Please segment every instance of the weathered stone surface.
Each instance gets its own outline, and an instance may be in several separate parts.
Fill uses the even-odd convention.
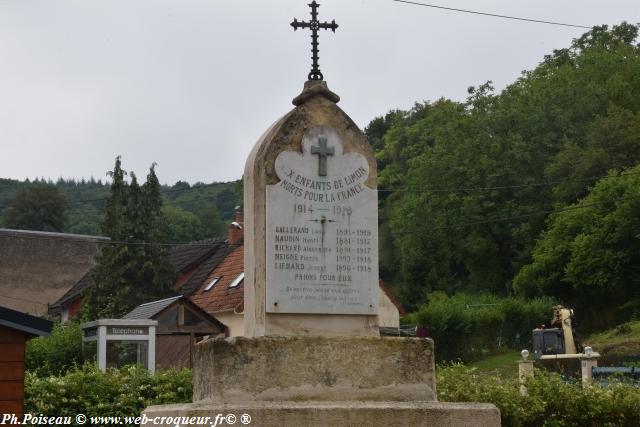
[[[159,422],[162,417],[211,417],[209,426],[217,414],[226,415],[231,414],[235,415],[235,425],[242,425],[242,415],[247,415],[251,417],[249,426],[264,427],[308,426],[312,427],[327,426],[360,426],[364,427],[420,426],[457,427],[489,427],[500,426],[500,415],[498,409],[490,404],[434,402],[368,402],[342,401],[338,402],[256,402],[217,404],[210,402],[200,402],[193,404],[153,406],[145,411],[146,416]],[[154,425],[175,426],[175,422],[159,424]]]
[[[231,402],[260,400],[269,401],[346,401],[350,400],[383,401],[389,400],[402,401],[436,401],[433,349],[433,340],[423,339],[361,337],[303,337],[269,337],[247,338],[241,337],[209,340],[198,345],[195,352],[194,401],[209,400],[220,402]]]
[[[377,313],[365,314],[319,314],[267,312],[267,285],[266,250],[267,234],[266,230],[267,186],[276,184],[280,181],[275,168],[276,160],[280,154],[286,151],[302,153],[304,133],[311,129],[323,127],[333,130],[341,141],[344,153],[358,153],[363,156],[368,166],[368,175],[361,184],[371,189],[376,189],[376,164],[373,152],[361,130],[335,103],[337,99],[329,93],[325,82],[308,82],[301,98],[296,101],[297,107],[273,124],[258,141],[247,160],[244,175],[245,243],[245,336],[285,335],[311,335],[334,336],[354,335],[361,336],[378,336]]]
[[[299,95],[293,99],[292,103],[296,106],[301,105],[313,97],[318,96],[322,96],[330,101],[334,103],[339,103],[340,97],[329,89],[325,81],[308,81],[305,82],[303,91]]]

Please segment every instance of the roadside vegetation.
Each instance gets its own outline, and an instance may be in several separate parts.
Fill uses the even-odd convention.
[[[461,402],[483,402],[496,404],[501,413],[502,425],[506,427],[541,426],[636,426],[640,415],[640,388],[624,384],[614,383],[606,387],[592,386],[583,388],[579,382],[567,382],[559,374],[536,371],[535,377],[527,382],[527,396],[520,395],[517,375],[496,375],[495,367],[500,367],[498,362],[495,366],[484,366],[488,371],[475,367],[458,364],[438,365],[436,375],[438,397],[440,401]],[[192,373],[189,369],[160,371],[151,376],[145,368],[130,366],[119,369],[110,369],[104,374],[94,364],[86,364],[69,370],[59,375],[40,376],[28,371],[25,380],[25,413],[54,414],[58,416],[74,416],[79,413],[89,416],[137,416],[146,407],[151,405],[190,402],[192,398]],[[515,366],[513,354],[505,355],[511,366]]]
[[[138,416],[145,407],[158,404],[181,403],[191,402],[192,394],[192,370],[162,370],[152,375],[143,367],[129,366],[118,369],[108,369],[106,373],[101,372],[94,364],[86,364],[71,369],[59,375],[38,376],[35,372],[27,371],[25,379],[25,413],[75,417],[78,413],[88,416]]]
[[[549,321],[555,301],[547,297],[528,299],[517,297],[500,297],[489,294],[473,294],[459,293],[449,296],[443,292],[436,292],[428,295],[428,302],[420,307],[406,318],[407,322],[425,327],[428,335],[434,339],[436,346],[436,357],[438,361],[446,361],[457,360],[467,362],[475,361],[496,354],[503,353],[509,349],[519,349],[531,347],[532,329]]]
[[[580,382],[567,382],[559,374],[536,370],[535,376],[527,382],[527,396],[520,395],[517,377],[508,378],[488,374],[480,369],[459,364],[452,364],[437,367],[437,388],[439,400],[453,402],[487,402],[495,404],[501,412],[502,425],[506,427],[570,426],[583,427],[622,426],[636,426],[640,417],[640,388],[625,384],[615,383],[605,387],[596,386],[582,387]]]

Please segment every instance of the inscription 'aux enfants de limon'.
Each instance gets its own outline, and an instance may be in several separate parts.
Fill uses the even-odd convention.
[[[344,201],[352,198],[364,191],[364,182],[368,176],[368,172],[364,167],[360,166],[351,173],[338,179],[323,181],[314,180],[292,169],[286,174],[286,178],[281,181],[279,185],[288,192],[299,198],[313,202],[327,203]]]

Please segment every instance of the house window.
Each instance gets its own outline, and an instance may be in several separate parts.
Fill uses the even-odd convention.
[[[212,279],[207,285],[204,290],[204,291],[208,291],[212,289],[215,284],[219,281],[221,277],[215,276],[217,277],[213,277]]]
[[[236,287],[243,281],[244,277],[244,272],[241,272],[231,283],[228,287],[230,288],[234,288]]]

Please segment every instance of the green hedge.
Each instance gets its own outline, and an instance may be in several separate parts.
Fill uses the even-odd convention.
[[[25,378],[25,412],[53,416],[73,416],[80,413],[90,416],[137,416],[147,406],[154,404],[183,403],[192,401],[192,373],[189,369],[160,371],[152,376],[146,369],[136,366],[130,366],[119,369],[110,369],[104,374],[95,365],[87,364],[69,370],[66,374],[58,376],[54,375],[43,377],[27,370]]]
[[[55,375],[60,375],[75,366],[81,365],[83,361],[82,352],[82,333],[80,325],[77,321],[71,321],[61,325],[55,325],[50,336],[31,339],[27,344],[26,351],[26,365],[27,369],[42,376]]]
[[[557,304],[551,298],[541,298],[530,300],[515,297],[503,298],[491,295],[472,295],[459,293],[451,296],[438,292],[429,295],[427,304],[422,305],[418,310],[410,315],[408,320],[416,324],[427,328],[429,336],[435,340],[436,356],[439,361],[461,360],[466,362],[476,360],[502,347],[519,349],[531,348],[532,330],[541,324],[547,324],[552,316],[552,307]]]
[[[557,374],[537,370],[534,377],[527,384],[528,396],[520,395],[517,379],[505,379],[492,375],[482,374],[475,369],[459,364],[440,366],[437,370],[437,387],[439,401],[462,402],[478,402],[493,403],[500,409],[503,427],[554,426],[599,426],[637,426],[640,421],[640,388],[622,384],[614,384],[606,387],[594,386],[583,388],[579,382],[567,383]]]

